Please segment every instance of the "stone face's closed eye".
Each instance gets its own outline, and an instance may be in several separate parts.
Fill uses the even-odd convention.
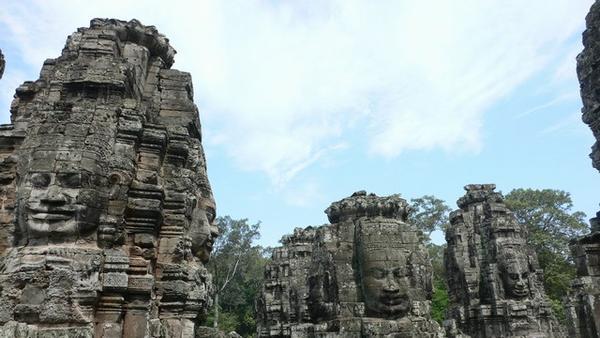
[[[65,174],[57,174],[56,179],[57,179],[57,183],[62,187],[67,188],[81,188],[84,181],[86,175],[83,173],[67,173]]]
[[[37,174],[32,174],[30,178],[30,181],[33,187],[38,188],[44,188],[48,186],[50,184],[51,180],[50,174],[46,173],[35,173]]]

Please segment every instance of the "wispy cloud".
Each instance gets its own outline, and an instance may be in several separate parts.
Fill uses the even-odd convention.
[[[26,1],[4,4],[0,19],[1,46],[18,49],[24,60],[37,73],[43,58],[57,55],[67,34],[96,16],[140,19],[143,23],[155,25],[168,36],[179,53],[175,67],[193,73],[197,100],[208,135],[218,135],[218,142],[207,144],[226,151],[240,168],[264,172],[277,184],[284,184],[300,171],[329,155],[339,143],[366,142],[372,154],[394,158],[404,151],[441,148],[447,151],[479,151],[482,147],[482,118],[487,108],[555,59],[568,57],[567,40],[582,29],[583,20],[592,1],[421,1],[417,2],[336,0],[328,1],[218,1],[182,2],[147,1],[142,5],[121,1],[87,2],[52,1]],[[364,134],[360,139],[353,136],[357,130]],[[0,104],[5,105],[8,99],[2,97]]]
[[[515,119],[522,118],[538,111],[540,111],[553,106],[562,102],[567,101],[573,99],[579,99],[579,93],[575,92],[571,92],[569,93],[565,93],[558,96],[545,103],[538,105],[516,115],[515,114]]]
[[[576,113],[570,114],[560,119],[551,125],[547,127],[540,131],[540,135],[555,133],[563,130],[570,127],[579,130],[581,125],[581,116],[578,112]]]

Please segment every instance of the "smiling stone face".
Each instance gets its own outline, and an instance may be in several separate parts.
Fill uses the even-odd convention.
[[[431,284],[432,272],[428,257],[418,232],[406,223],[393,219],[380,218],[362,219],[357,228],[356,260],[359,278],[357,282],[361,292],[367,316],[391,319],[401,318],[411,313],[414,304],[425,302],[431,297]]]
[[[72,242],[92,232],[97,227],[100,215],[106,206],[107,200],[106,196],[107,182],[103,177],[80,170],[74,162],[69,171],[45,172],[31,171],[24,176],[19,185],[18,198],[19,212],[17,218],[20,229],[28,240],[28,245],[38,245],[50,243]]]
[[[530,294],[530,285],[529,278],[530,272],[528,260],[524,255],[516,253],[514,250],[511,250],[501,255],[500,268],[500,273],[506,297],[514,299],[522,299],[528,297]]]
[[[197,206],[193,211],[190,229],[190,236],[192,239],[192,253],[195,257],[199,258],[202,263],[206,263],[210,260],[210,255],[213,249],[213,245],[219,234],[218,229],[214,223],[215,219],[215,202],[211,199],[201,199]]]
[[[404,316],[410,309],[410,299],[409,295],[410,283],[410,274],[408,270],[407,257],[403,252],[399,252],[379,250],[365,250],[361,256],[361,287],[366,307],[370,313],[380,315],[384,317]]]
[[[40,172],[33,172],[28,174],[23,183],[24,189],[20,190],[19,202],[20,214],[19,220],[22,228],[26,230],[31,244],[35,244],[36,240],[47,238],[50,242],[57,241],[65,241],[76,239],[78,235],[87,233],[97,225],[101,208],[105,201],[103,201],[99,181],[92,176],[84,172],[60,172],[56,173]]]

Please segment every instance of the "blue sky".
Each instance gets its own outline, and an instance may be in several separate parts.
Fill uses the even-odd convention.
[[[586,14],[592,2],[587,0],[521,1],[332,1],[115,1],[13,1],[2,4],[0,12],[0,47],[7,58],[7,68],[0,84],[0,121],[9,122],[9,108],[14,89],[23,81],[36,79],[44,59],[58,56],[68,35],[78,27],[87,26],[92,17],[136,18],[166,35],[178,52],[174,68],[192,73],[196,100],[203,125],[203,141],[219,214],[262,222],[262,245],[276,245],[280,237],[296,227],[328,223],[323,210],[332,202],[362,189],[382,195],[400,193],[408,199],[431,194],[443,199],[453,208],[466,183],[494,183],[505,193],[517,187],[562,189],[571,193],[577,209],[591,216],[598,209],[600,176],[592,167],[588,156],[593,140],[591,132],[581,121],[579,89],[575,71],[575,57],[582,48],[580,40]],[[442,236],[436,233],[434,241],[439,242]]]

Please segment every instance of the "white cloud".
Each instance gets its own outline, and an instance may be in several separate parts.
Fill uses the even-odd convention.
[[[152,24],[169,37],[178,52],[175,67],[193,73],[197,102],[201,110],[208,144],[223,149],[243,168],[265,172],[278,184],[283,184],[304,168],[327,155],[328,149],[341,142],[354,142],[348,128],[363,131],[371,153],[392,158],[407,150],[434,149],[478,151],[482,147],[481,134],[482,117],[488,107],[556,58],[568,57],[566,41],[580,31],[591,1],[421,1],[417,2],[336,0],[328,1],[238,1],[223,2],[147,1],[142,5],[122,1],[88,2],[56,1],[16,2],[4,6],[0,19],[0,32],[10,34],[1,41],[17,48],[26,62],[38,70],[44,57],[57,56],[67,34],[93,17],[139,18],[144,24]]]

